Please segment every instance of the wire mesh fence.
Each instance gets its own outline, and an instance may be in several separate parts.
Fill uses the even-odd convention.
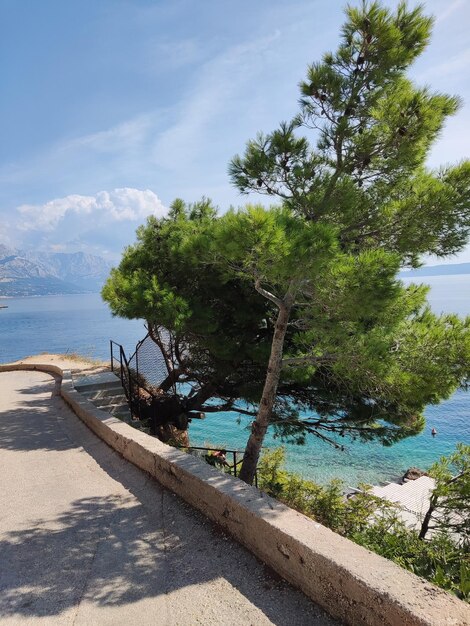
[[[159,390],[161,385],[167,378],[170,373],[161,349],[148,333],[137,345],[134,353],[128,360],[122,346],[111,340],[110,344],[111,360],[111,368],[120,378],[127,397],[132,416],[137,419],[151,424],[150,434],[157,435],[156,425],[164,422],[164,413],[172,413],[171,403],[179,404],[177,389],[178,385],[173,385],[169,395],[163,399]],[[237,477],[239,473],[239,467],[243,460],[243,452],[239,450],[229,450],[220,448],[193,446],[175,441],[172,445],[202,459],[209,464],[225,472]],[[172,420],[173,425],[182,430],[187,430],[190,419],[195,417],[194,412],[187,413],[185,422]],[[170,337],[165,348],[171,354]],[[258,476],[256,472],[254,485],[258,486]],[[156,404],[158,395],[158,411]],[[227,458],[228,454],[231,464]]]
[[[135,352],[129,359],[129,367],[136,377],[138,384],[150,393],[155,392],[167,378],[169,373],[163,354],[160,348],[151,337],[148,333],[145,338],[137,344]]]

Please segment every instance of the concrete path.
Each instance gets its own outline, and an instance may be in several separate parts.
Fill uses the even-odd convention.
[[[56,383],[51,376],[38,372],[0,372],[0,623],[4,626],[15,624],[150,625],[189,626],[200,624],[207,626],[289,625],[332,626],[336,623],[304,596],[271,574],[249,553],[226,536],[207,520],[120,457],[93,435],[68,408],[57,394]]]

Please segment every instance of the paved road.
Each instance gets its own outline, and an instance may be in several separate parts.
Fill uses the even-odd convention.
[[[198,624],[209,626],[287,625],[333,626],[334,622],[304,596],[273,576],[250,554],[215,528],[211,523],[121,458],[92,434],[68,408],[57,394],[56,384],[51,376],[38,372],[9,372],[0,374],[0,619],[2,626],[13,624],[136,625],[192,626]]]

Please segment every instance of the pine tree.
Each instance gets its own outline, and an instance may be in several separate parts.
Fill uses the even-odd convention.
[[[339,48],[309,68],[301,89],[300,114],[274,132],[249,142],[243,157],[235,157],[230,166],[231,178],[240,191],[265,193],[279,204],[273,207],[249,206],[218,217],[207,199],[190,207],[175,201],[168,218],[151,218],[108,281],[102,294],[115,314],[146,319],[156,337],[163,328],[170,333],[178,360],[171,382],[187,382],[191,387],[183,404],[199,409],[239,410],[254,417],[241,472],[242,479],[251,484],[267,428],[301,443],[308,433],[341,448],[340,437],[378,439],[387,445],[419,432],[424,426],[423,408],[428,404],[439,402],[468,381],[470,356],[470,322],[453,315],[434,316],[426,302],[426,286],[404,286],[396,276],[402,266],[417,267],[423,254],[449,255],[460,251],[467,241],[470,227],[469,195],[470,162],[431,171],[425,166],[426,156],[448,117],[458,109],[459,99],[414,86],[405,76],[408,67],[424,49],[429,39],[432,22],[419,7],[410,11],[403,3],[393,12],[373,2],[348,10]]]
[[[363,2],[360,8],[348,8],[338,51],[324,55],[322,62],[311,65],[301,86],[300,111],[293,121],[281,124],[278,130],[249,142],[243,157],[234,157],[229,169],[233,183],[242,193],[259,192],[278,199],[300,219],[334,229],[343,258],[338,263],[350,280],[359,278],[352,268],[379,263],[418,266],[422,254],[448,255],[459,251],[467,240],[470,226],[469,197],[470,164],[466,162],[434,172],[426,169],[425,160],[447,117],[458,110],[459,99],[415,86],[405,75],[408,68],[424,49],[430,38],[432,19],[423,15],[421,6],[411,10],[402,2],[393,13],[379,4]],[[292,311],[299,297],[303,300],[311,291],[310,305],[326,308],[330,300],[328,290],[338,288],[333,280],[321,297],[311,279],[294,277],[275,292],[261,291],[260,275],[254,277],[257,290],[277,307],[278,314],[266,381],[258,413],[247,448],[242,476],[248,483],[252,481],[264,434],[268,425],[281,375],[283,344]],[[423,332],[441,334],[444,342],[448,340],[431,320],[429,311],[419,314],[411,308],[409,312],[423,326],[416,338],[417,349]],[[306,346],[306,354],[296,358],[298,364],[311,362],[319,364],[317,328],[313,325],[312,344]],[[342,273],[332,263],[331,276]],[[326,313],[325,323],[331,326],[331,316]],[[393,349],[401,352],[399,338]],[[448,318],[449,327],[459,323]],[[389,374],[384,370],[381,386]],[[431,375],[423,371],[421,375],[429,380]],[[337,319],[337,330],[343,322]]]

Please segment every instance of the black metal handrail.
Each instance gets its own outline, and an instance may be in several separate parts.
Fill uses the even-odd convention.
[[[122,380],[123,361],[125,361],[125,357],[122,346],[116,342],[110,339],[110,361],[111,371],[115,374],[115,361],[119,362],[119,374]],[[119,359],[116,358],[114,351],[114,346],[118,347]]]
[[[233,459],[233,464],[231,465],[227,463],[225,459],[223,459],[221,465],[226,467],[230,471],[228,472],[236,477],[238,472],[237,466],[243,461],[243,457],[238,459],[237,455],[243,454],[243,452],[239,450],[231,450],[224,448],[203,447],[199,446],[190,446],[178,445],[177,448],[184,450],[199,450],[207,452],[216,452],[220,453],[231,454]],[[255,486],[258,487],[258,473],[256,470],[255,475]]]
[[[116,364],[119,364],[119,375],[130,409],[132,415],[137,416],[140,420],[141,416],[139,397],[139,388],[147,390],[139,376],[138,365],[138,349],[145,339],[137,343],[136,350],[129,359],[126,356],[123,346],[110,339],[110,361],[111,371],[116,374]],[[179,445],[174,447],[186,450],[199,450],[209,452],[211,451],[220,453],[231,454],[233,459],[233,465],[229,465],[224,458],[221,464],[227,468],[230,473],[237,477],[238,473],[238,466],[244,459],[239,457],[243,452],[239,450],[228,450],[222,447],[217,448]],[[256,470],[255,475],[255,486],[258,487],[258,474]],[[131,368],[129,364],[133,359],[135,362],[135,368]]]
[[[110,339],[110,361],[111,371],[116,374],[115,367],[115,362],[119,363],[119,375],[122,385],[127,393],[126,385],[124,383],[124,371],[129,374],[128,362],[126,358],[125,353],[122,346],[116,342]],[[120,359],[116,358],[114,345],[116,347]]]
[[[110,340],[110,349],[111,371],[116,374],[115,363],[119,363],[119,375],[129,406],[132,415],[138,417],[140,420],[140,405],[138,401],[136,401],[135,391],[139,392],[139,382],[129,365],[123,346],[112,340]],[[119,354],[119,360],[115,354],[116,350]]]

